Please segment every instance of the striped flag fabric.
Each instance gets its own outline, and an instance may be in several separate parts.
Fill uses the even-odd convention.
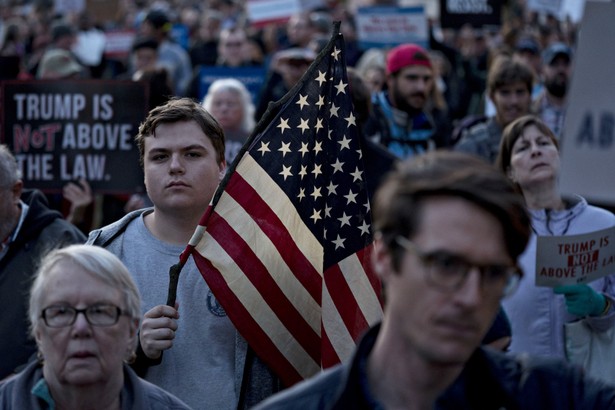
[[[370,259],[373,245],[369,202],[356,121],[353,111],[345,64],[343,39],[336,24],[333,36],[297,85],[281,100],[271,105],[221,183],[182,257],[192,255],[204,279],[236,327],[258,356],[289,386],[349,357],[360,334],[381,318],[380,284],[371,266]]]

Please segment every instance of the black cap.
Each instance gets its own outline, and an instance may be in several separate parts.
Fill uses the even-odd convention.
[[[154,28],[158,29],[162,28],[171,21],[168,16],[163,10],[156,9],[152,10],[146,15],[144,20],[149,22]]]
[[[526,51],[531,53],[537,55],[540,53],[538,42],[534,39],[530,37],[524,37],[526,38],[521,38],[518,42],[515,48],[519,51]]]
[[[571,60],[572,55],[572,51],[570,47],[565,44],[560,42],[557,42],[552,44],[545,49],[543,53],[543,62],[548,65],[552,63],[558,56],[562,55],[566,57]]]

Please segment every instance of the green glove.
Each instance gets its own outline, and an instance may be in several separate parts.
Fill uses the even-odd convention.
[[[597,316],[601,315],[605,308],[606,301],[605,296],[597,292],[587,285],[583,284],[579,285],[570,285],[558,286],[554,288],[554,294],[563,294],[565,297],[567,310],[571,314],[579,316]]]

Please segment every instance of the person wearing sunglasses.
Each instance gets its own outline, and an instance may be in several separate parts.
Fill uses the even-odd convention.
[[[31,289],[29,307],[32,335],[38,345],[38,360],[28,365],[24,370],[0,385],[0,409],[190,409],[182,401],[158,387],[138,377],[127,364],[135,355],[141,303],[139,292],[127,269],[117,257],[103,248],[86,245],[72,245],[51,252],[44,257]]]
[[[590,379],[563,361],[547,361],[541,358],[516,358],[480,344],[500,309],[502,299],[512,294],[523,275],[517,264],[517,259],[527,245],[531,230],[523,199],[503,174],[483,160],[465,153],[437,150],[408,159],[387,177],[377,191],[373,205],[373,225],[377,238],[372,263],[383,284],[384,318],[363,336],[350,360],[261,403],[256,409],[411,409],[415,410],[482,409],[606,409],[615,406],[615,389]]]

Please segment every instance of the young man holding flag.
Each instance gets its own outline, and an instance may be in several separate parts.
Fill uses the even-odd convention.
[[[169,281],[168,268],[177,263],[178,257],[187,244],[226,170],[224,155],[225,142],[223,132],[214,118],[197,103],[189,99],[177,99],[152,110],[140,128],[136,141],[139,147],[147,192],[154,205],[150,208],[134,211],[115,223],[91,233],[87,243],[104,247],[120,257],[132,274],[142,295],[144,316],[140,331],[139,363],[147,368],[145,378],[181,398],[193,408],[232,409],[253,404],[278,389],[276,382],[264,364],[257,362],[253,367],[254,355],[248,353],[247,343],[239,334],[214,296],[192,261],[184,267],[178,289],[176,306],[165,306]]]
[[[146,186],[155,207],[151,211],[92,234],[89,242],[112,247],[137,277],[138,285],[149,292],[143,299],[149,300],[140,337],[142,351],[153,360],[165,349],[161,365],[149,368],[148,378],[160,377],[167,385],[160,384],[196,408],[244,408],[269,395],[279,387],[268,371],[270,367],[287,387],[347,358],[363,330],[381,318],[380,285],[369,263],[372,247],[370,208],[356,120],[354,116],[344,58],[344,45],[337,23],[332,38],[296,86],[279,101],[271,105],[214,194],[214,187],[225,172],[222,131],[207,113],[205,122],[191,115],[172,116],[168,113],[177,101],[154,110],[142,126],[137,140],[142,148]],[[174,264],[180,252],[179,263],[172,268],[173,275],[182,270],[177,297],[180,308],[158,305],[165,298],[167,278],[160,272]],[[206,194],[192,188],[203,184]],[[249,350],[239,333],[249,342]],[[188,244],[183,253],[180,243]],[[173,297],[166,302],[173,307]],[[180,339],[190,341],[180,346]]]

